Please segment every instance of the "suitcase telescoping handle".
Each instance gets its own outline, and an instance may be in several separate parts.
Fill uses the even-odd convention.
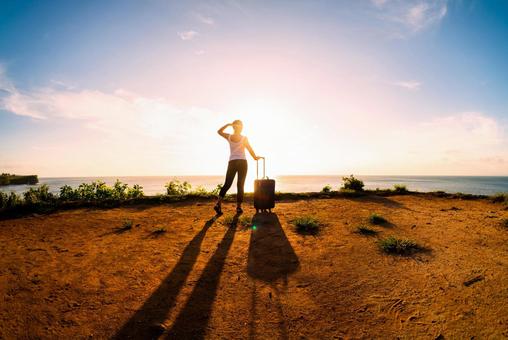
[[[256,179],[259,179],[259,159],[262,159],[263,161],[263,174],[262,179],[268,178],[265,175],[265,159],[264,157],[260,157],[257,161],[256,159]]]

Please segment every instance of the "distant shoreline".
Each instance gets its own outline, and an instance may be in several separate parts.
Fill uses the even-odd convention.
[[[452,193],[462,192],[472,194],[491,195],[501,192],[508,192],[508,176],[383,176],[379,175],[367,176],[356,176],[365,183],[365,189],[375,190],[376,188],[383,189],[393,188],[394,185],[403,185],[412,191],[427,192],[442,191]],[[187,181],[194,187],[201,186],[209,190],[214,188],[225,180],[223,175],[206,176],[202,175],[193,175],[191,176],[145,176],[73,177],[39,177],[39,184],[45,184],[49,185],[49,191],[56,194],[65,185],[75,188],[81,184],[100,180],[111,186],[117,179],[130,185],[139,184],[146,195],[157,195],[165,192],[165,184],[172,180]],[[283,175],[270,177],[276,179],[276,191],[297,193],[304,192],[318,192],[328,185],[334,190],[340,188],[342,176],[338,175]],[[21,185],[17,186],[1,186],[0,190],[7,193],[11,191],[20,194],[29,189],[29,185]],[[245,190],[252,191],[255,177],[255,171],[251,171],[248,175]],[[234,184],[230,192],[236,192]]]
[[[5,173],[0,175],[0,186],[19,185],[36,185],[39,181],[38,176],[36,175],[25,175],[5,174]]]

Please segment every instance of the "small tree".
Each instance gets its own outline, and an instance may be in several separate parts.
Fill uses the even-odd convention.
[[[356,178],[352,175],[348,176],[350,177],[344,177],[342,178],[343,182],[343,185],[341,189],[357,191],[363,191],[364,183],[360,180]]]
[[[323,193],[330,193],[332,191],[332,187],[329,185],[327,185],[323,187],[321,191]]]

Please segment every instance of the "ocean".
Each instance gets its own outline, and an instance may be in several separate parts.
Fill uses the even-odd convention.
[[[443,191],[451,193],[463,193],[489,195],[502,192],[508,192],[508,176],[356,176],[365,182],[365,189],[379,189],[393,188],[393,184],[404,184],[409,190],[422,192],[437,191]],[[68,177],[40,178],[39,185],[47,184],[53,193],[59,192],[59,188],[66,184],[76,188],[80,183],[102,180],[109,185],[113,184],[117,179],[130,185],[137,184],[142,185],[145,195],[154,195],[165,191],[164,185],[171,180],[177,179],[181,181],[188,181],[193,187],[202,186],[208,189],[214,188],[224,180],[224,176],[134,176],[124,177]],[[330,185],[335,189],[340,188],[342,175],[304,175],[276,176],[276,190],[283,192],[311,192],[319,191],[326,185]],[[0,191],[22,193],[31,187],[27,185],[1,186]],[[253,178],[248,177],[245,190],[248,192],[253,190]],[[236,182],[229,192],[234,194]]]

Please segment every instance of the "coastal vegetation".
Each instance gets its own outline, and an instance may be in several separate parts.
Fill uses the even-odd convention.
[[[391,236],[386,238],[382,239],[378,242],[380,249],[386,253],[390,254],[407,255],[417,252],[423,249],[418,243],[410,239],[398,238],[394,236]]]
[[[386,218],[375,213],[374,213],[370,215],[369,219],[370,223],[377,225],[379,225],[384,224],[388,222]]]
[[[165,185],[165,193],[146,197],[141,186],[136,184],[130,186],[118,180],[112,185],[108,185],[102,181],[96,181],[89,183],[83,183],[76,187],[65,185],[60,188],[58,192],[51,192],[49,187],[45,184],[30,188],[21,194],[9,193],[0,191],[0,217],[5,217],[30,213],[45,213],[61,209],[75,208],[84,206],[113,207],[128,204],[156,204],[189,200],[206,200],[216,198],[222,186],[220,183],[210,191],[202,186],[193,187],[190,183],[173,180]],[[495,203],[508,204],[508,194],[500,193],[490,197],[482,195],[477,195],[458,193],[452,194],[441,191],[422,193],[409,191],[404,185],[395,185],[393,189],[364,190],[362,181],[352,175],[343,179],[343,186],[338,190],[333,190],[330,185],[325,186],[320,192],[292,193],[276,192],[276,200],[295,200],[319,198],[331,199],[337,197],[344,197],[353,198],[367,195],[388,196],[404,194],[423,195],[467,200],[471,199],[488,198]],[[374,224],[382,223],[377,216],[370,216],[369,221]],[[252,199],[253,193],[246,193],[244,198],[248,201]],[[226,195],[226,201],[235,199],[236,194]]]
[[[407,187],[405,185],[399,184],[395,184],[393,190],[397,193],[407,193],[408,191]]]
[[[300,234],[307,235],[314,235],[318,234],[321,228],[322,224],[318,219],[312,216],[301,216],[303,217],[298,217],[292,220],[291,221],[291,222],[295,227],[296,232]]]
[[[323,187],[321,191],[323,193],[328,193],[332,192],[333,189],[332,188],[330,185],[327,185]]]
[[[354,177],[354,175],[350,175],[349,177],[342,177],[343,185],[340,190],[351,190],[356,192],[360,192],[364,190],[364,185],[363,181]]]
[[[508,193],[496,193],[492,198],[493,202],[496,203],[501,203],[508,204]]]
[[[2,173],[0,176],[0,186],[13,185],[20,185],[24,184],[33,185],[38,183],[38,176],[36,175],[32,175],[24,176],[6,173]]]

